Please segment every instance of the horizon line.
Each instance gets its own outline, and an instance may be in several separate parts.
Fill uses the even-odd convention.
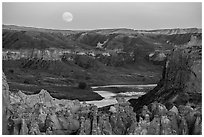
[[[86,31],[101,30],[107,30],[116,29],[120,29],[135,30],[133,31],[137,30],[139,31],[143,30],[147,31],[160,30],[176,29],[194,29],[192,28],[197,29],[202,29],[202,26],[201,28],[197,27],[187,27],[183,28],[179,27],[169,28],[163,28],[147,29],[141,29],[127,28],[123,27],[113,28],[103,28],[87,29],[67,29],[51,28],[46,28],[42,27],[30,26],[19,25],[13,24],[2,24],[2,27],[3,25],[8,26],[13,26],[20,27],[31,28],[42,29],[49,30],[64,31]],[[1,28],[3,29],[3,27]]]

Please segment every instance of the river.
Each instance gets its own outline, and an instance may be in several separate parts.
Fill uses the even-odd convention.
[[[95,90],[93,92],[94,92],[102,96],[103,98],[104,96],[104,99],[97,101],[99,100],[93,101],[86,101],[86,103],[93,104],[97,106],[98,108],[106,106],[115,104],[117,103],[116,98],[118,96],[125,96],[123,97],[127,100],[134,98],[136,99],[141,96],[147,93],[143,92],[125,92],[117,93],[113,93],[109,91],[98,91],[95,89],[99,88],[116,87],[126,87],[142,89],[143,88],[148,88],[152,87],[153,88],[158,85],[156,84],[150,84],[146,85],[113,85],[99,86],[95,86],[91,88]]]
[[[93,86],[90,88],[94,89],[101,88],[116,87],[123,87],[136,88],[140,88],[153,87],[157,86],[157,84],[149,84],[145,85],[113,85],[99,86]]]

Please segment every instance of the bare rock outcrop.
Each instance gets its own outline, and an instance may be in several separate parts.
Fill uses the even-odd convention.
[[[7,109],[10,114],[5,114],[5,120],[9,122],[4,123],[7,131],[9,132],[4,134],[21,135],[77,135],[75,134],[84,135],[150,135],[154,134],[159,135],[166,135],[197,134],[201,134],[202,117],[201,112],[196,108],[194,109],[188,106],[179,106],[178,112],[173,109],[168,110],[163,104],[159,103],[152,103],[151,109],[144,105],[141,113],[136,114],[133,110],[129,103],[122,98],[117,99],[118,103],[113,106],[114,111],[101,111],[95,106],[90,104],[82,103],[77,102],[79,101],[62,100],[58,100],[51,97],[47,91],[43,90],[39,93],[34,95],[27,95],[20,91],[15,94],[10,94],[11,101],[10,105]]]
[[[10,104],[10,96],[9,98],[10,93],[8,84],[6,80],[6,77],[4,73],[2,73],[2,114],[3,112],[2,118],[3,122],[2,120],[3,126],[2,124],[3,129],[2,130],[4,135],[7,134],[9,133],[7,132],[9,132],[7,127],[8,123],[8,117],[9,115],[8,108]]]
[[[176,46],[176,48],[172,50],[172,52],[167,58],[163,71],[163,77],[158,84],[158,86],[156,87],[151,91],[146,94],[147,95],[142,96],[136,100],[134,99],[130,100],[131,103],[134,108],[134,111],[138,111],[143,107],[141,106],[147,105],[155,101],[157,101],[163,103],[171,102],[177,105],[177,106],[181,105],[185,105],[188,102],[197,104],[201,104],[201,89],[202,85],[201,78],[201,73],[202,69],[201,68],[202,62],[201,58],[202,58],[201,54],[202,50],[201,41],[196,40],[196,37],[192,36],[191,40],[188,44]]]

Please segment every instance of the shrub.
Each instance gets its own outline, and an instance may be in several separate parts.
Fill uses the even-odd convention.
[[[36,80],[32,79],[24,79],[23,83],[26,84],[36,84]]]
[[[86,76],[85,79],[87,80],[92,79],[88,76]]]
[[[10,73],[14,73],[14,70],[12,69],[9,70]]]
[[[30,84],[30,81],[27,79],[25,79],[24,82],[24,84]]]
[[[88,85],[84,82],[79,82],[78,87],[81,89],[85,89],[87,86]]]

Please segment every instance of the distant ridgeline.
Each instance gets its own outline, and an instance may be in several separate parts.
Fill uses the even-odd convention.
[[[192,28],[186,29],[174,29],[152,30],[148,31],[144,30],[118,29],[106,29],[102,30],[82,31],[58,30],[43,29],[37,28],[3,25],[3,60],[13,60],[24,58],[34,58],[46,60],[60,60],[62,59],[73,60],[71,54],[78,55],[82,55],[91,57],[99,59],[100,57],[99,61],[107,65],[109,64],[106,60],[120,60],[120,62],[117,62],[118,66],[124,64],[139,63],[149,61],[155,63],[163,62],[165,60],[166,56],[176,45],[180,45],[188,43],[193,37],[198,37],[196,38],[201,39],[201,29]]]

